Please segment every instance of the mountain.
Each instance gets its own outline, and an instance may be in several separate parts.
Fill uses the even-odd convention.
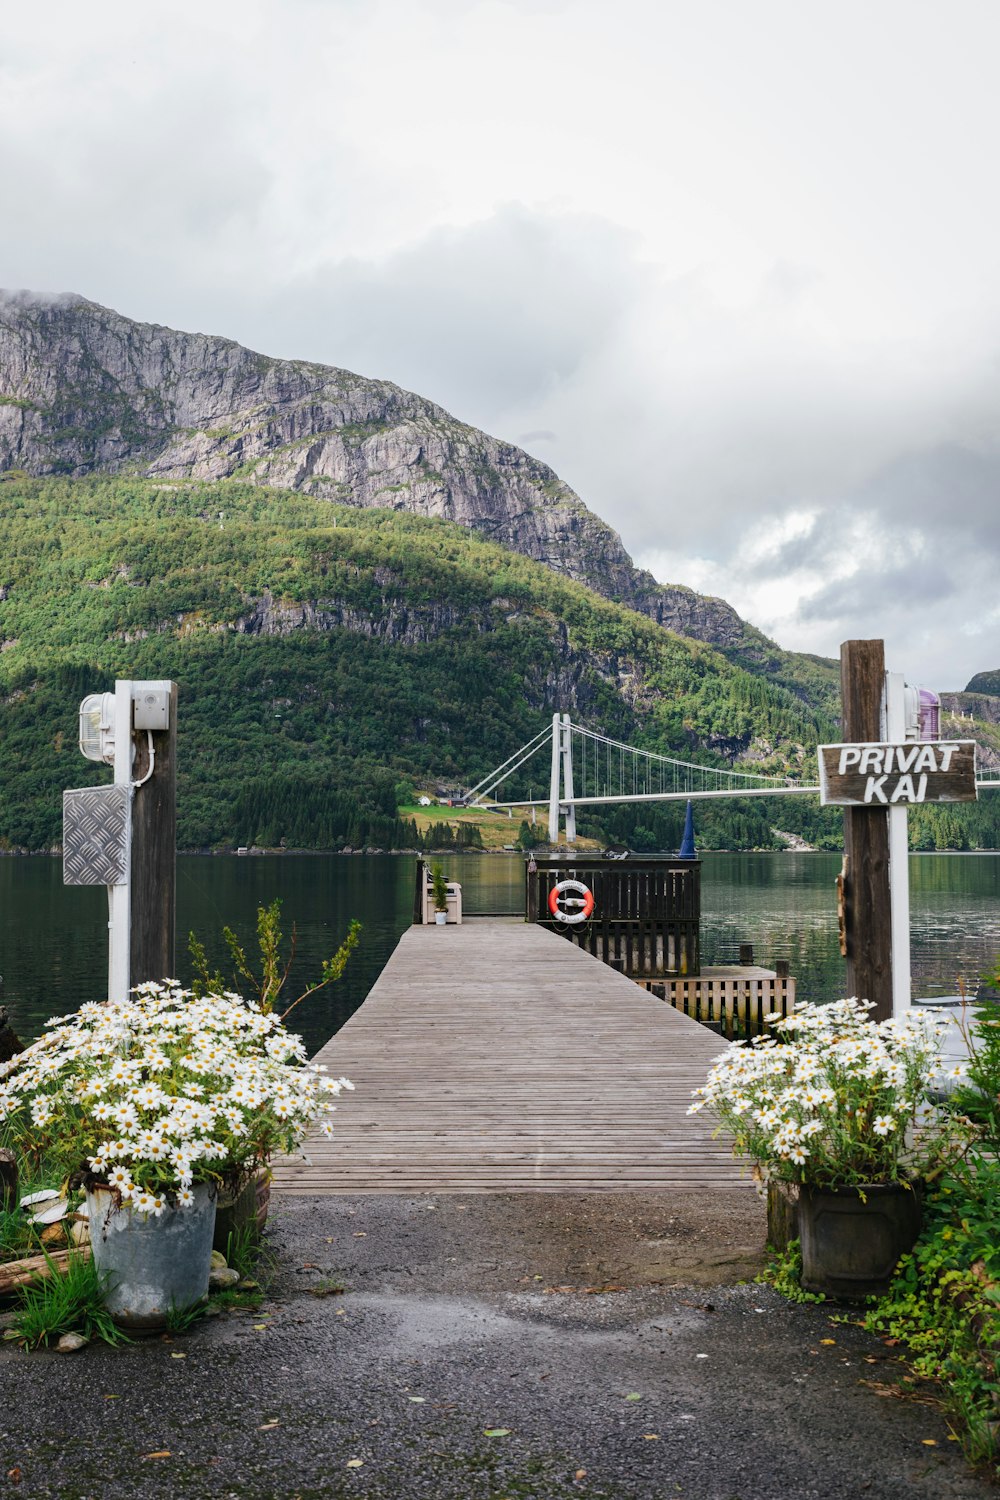
[[[618,537],[546,466],[398,387],[325,366],[264,358],[226,340],[135,323],[74,295],[43,299],[25,293],[0,295],[0,850],[49,849],[59,841],[61,789],[103,777],[75,751],[78,699],[123,677],[174,677],[182,687],[180,840],[184,847],[413,845],[417,832],[401,813],[418,785],[468,786],[541,728],[555,708],[631,743],[701,761],[813,778],[816,740],[836,738],[837,672],[832,661],[783,652],[722,602],[658,583],[633,566]],[[838,816],[790,798],[779,805],[715,803],[699,815],[705,847],[775,846],[774,824],[829,848],[840,842]],[[1000,823],[983,803],[940,820],[932,808],[910,825],[922,848],[1000,843]],[[677,847],[676,813],[661,805],[602,812],[590,832],[645,847]],[[976,714],[979,744],[1000,757],[1000,738],[985,679],[951,711]]]
[[[984,695],[988,698],[1000,696],[1000,670],[994,670],[976,673],[966,686],[965,694],[972,695]]]
[[[355,507],[240,482],[100,476],[80,479],[7,477],[0,486],[0,849],[46,849],[59,842],[62,788],[108,778],[80,758],[76,745],[77,707],[84,694],[109,688],[115,677],[171,677],[179,682],[180,843],[188,849],[258,843],[306,847],[411,846],[415,837],[397,808],[412,802],[414,785],[469,786],[540,730],[556,707],[623,740],[716,765],[734,761],[764,773],[808,773],[810,749],[833,725],[791,691],[751,674],[705,643],[689,640],[557,573],[451,523],[403,513]],[[722,845],[769,845],[772,837],[763,804],[715,808],[700,821],[702,834]],[[608,816],[594,834],[627,837],[644,847],[677,847],[680,813],[671,807]],[[545,765],[525,773],[521,794],[544,793]]]
[[[135,322],[74,294],[43,298],[27,292],[0,292],[0,472],[37,476],[138,475],[163,481],[241,479],[257,485],[292,489],[321,499],[453,521],[640,612],[681,635],[719,647],[732,659],[830,710],[838,690],[833,662],[784,652],[721,600],[657,583],[649,573],[635,568],[619,537],[550,468],[521,450],[460,422],[437,405],[391,384],[319,364],[268,358],[226,339]]]

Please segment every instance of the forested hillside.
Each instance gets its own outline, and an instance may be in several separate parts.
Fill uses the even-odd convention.
[[[809,769],[810,749],[833,725],[790,691],[751,675],[705,644],[687,640],[543,567],[444,521],[345,506],[234,482],[181,484],[125,479],[11,479],[0,485],[0,848],[43,850],[60,839],[61,789],[108,775],[79,757],[75,714],[84,693],[109,687],[115,676],[172,677],[180,683],[180,843],[187,849],[285,841],[290,848],[412,844],[412,832],[395,814],[414,784],[469,784],[538,730],[556,707],[623,739],[695,759],[796,774]],[[733,809],[707,817],[705,838],[742,845],[771,842],[766,814]],[[629,833],[629,817],[619,814],[611,831]],[[660,840],[647,813],[644,837]],[[665,812],[655,828],[673,827]]]

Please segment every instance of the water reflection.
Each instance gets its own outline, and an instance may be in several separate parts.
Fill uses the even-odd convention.
[[[294,1015],[312,1051],[336,1031],[363,1000],[411,917],[414,864],[413,857],[312,856],[199,858],[190,856],[178,860],[178,978],[190,979],[185,936],[193,928],[205,944],[213,964],[227,961],[220,930],[228,922],[252,946],[256,906],[282,896],[286,926],[298,925],[298,953],[289,988],[294,999],[296,974],[304,983],[337,946],[352,916],[364,922],[362,941],[341,983],[308,1001]],[[839,855],[782,853],[774,854],[707,854],[702,865],[704,963],[735,962],[740,943],[752,942],[759,963],[788,960],[802,998],[827,1001],[844,993],[845,973],[837,945],[835,879],[840,867]],[[103,889],[64,888],[59,859],[0,859],[0,992],[22,1037],[34,1037],[46,1019],[103,996],[106,970],[106,897]],[[1000,855],[921,855],[910,857],[914,994],[954,994],[960,976],[974,989],[984,968],[992,966],[1000,952]],[[521,856],[449,855],[441,859],[449,876],[462,882],[467,911],[522,912],[524,867]]]

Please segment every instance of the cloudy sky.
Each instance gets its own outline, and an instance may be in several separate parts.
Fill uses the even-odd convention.
[[[42,12],[8,6],[0,39],[0,286],[78,292],[135,318],[230,336],[270,354],[313,358],[398,382],[549,461],[658,577],[722,596],[787,646],[834,655],[844,637],[884,635],[891,666],[932,687],[959,688],[975,670],[1000,668],[1000,201],[997,196],[999,6],[988,0],[563,0],[132,0],[48,1]]]

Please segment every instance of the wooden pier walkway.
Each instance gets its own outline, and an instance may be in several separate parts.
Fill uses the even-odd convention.
[[[725,1139],[713,1140],[707,1117],[686,1115],[692,1092],[724,1045],[720,1038],[559,936],[523,922],[478,920],[459,926],[410,928],[362,1006],[316,1057],[336,1076],[347,1075],[357,1087],[338,1102],[333,1140],[312,1137],[306,1147],[311,1166],[294,1157],[275,1164],[275,1190],[300,1194],[550,1191],[602,1192],[749,1185]]]

